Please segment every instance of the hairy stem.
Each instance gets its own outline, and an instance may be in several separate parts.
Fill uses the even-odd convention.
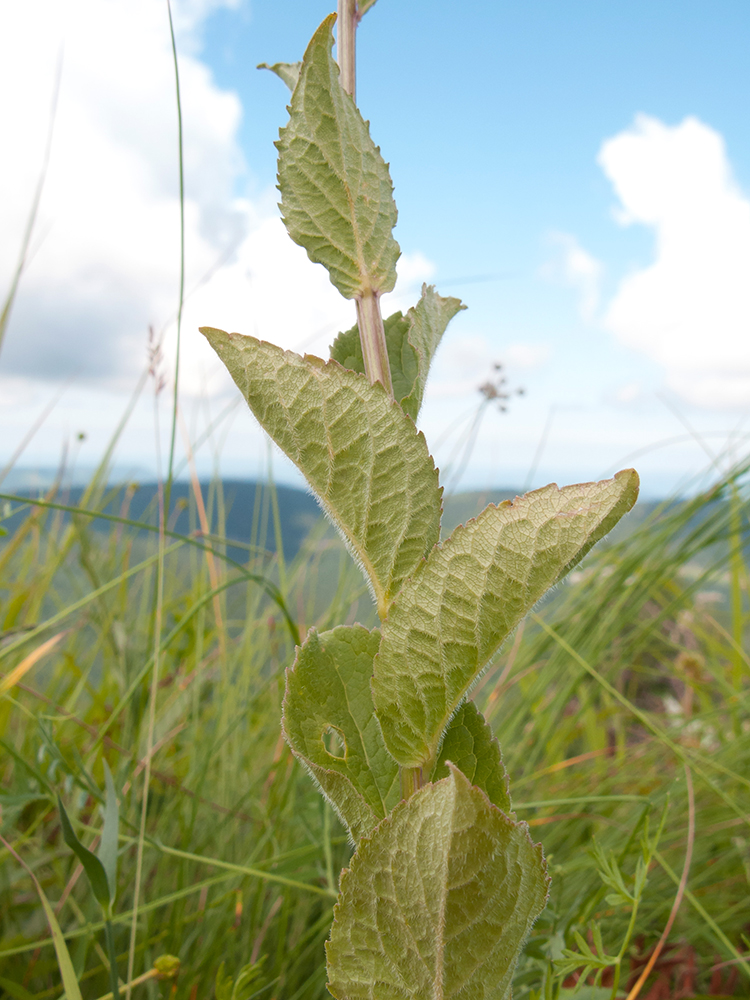
[[[418,767],[411,768],[403,767],[400,769],[401,791],[402,799],[409,799],[424,784],[422,768]]]
[[[344,89],[352,98],[356,100],[356,30],[358,21],[357,6],[357,0],[338,0],[337,35],[337,57],[341,74],[341,82]]]
[[[357,318],[366,374],[371,383],[380,382],[393,399],[393,392],[385,333],[378,294],[369,290],[356,298]]]
[[[379,294],[368,290],[356,298],[357,316],[366,374],[371,383],[380,382],[393,399],[393,393],[384,328],[379,299]],[[338,0],[337,35],[337,56],[343,89],[356,101],[356,32],[359,19],[356,0]]]

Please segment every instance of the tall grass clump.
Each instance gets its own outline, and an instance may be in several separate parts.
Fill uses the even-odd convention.
[[[243,561],[222,558],[221,484],[215,483],[203,501],[214,545],[197,538],[200,523],[195,498],[183,516],[197,530],[169,534],[166,554],[160,651],[162,664],[155,723],[143,879],[148,894],[139,907],[138,962],[141,972],[164,951],[188,957],[189,980],[209,991],[222,960],[234,971],[264,955],[264,979],[312,989],[333,900],[325,873],[346,848],[339,830],[299,777],[280,740],[277,719],[281,703],[280,669],[292,654],[300,625],[329,623],[331,614],[356,614],[363,588],[323,531],[315,528],[290,564],[258,543],[273,529],[273,488],[258,491],[250,544]],[[56,796],[61,794],[78,835],[88,844],[101,832],[105,760],[120,795],[120,850],[115,939],[124,973],[142,790],[137,780],[144,770],[154,638],[154,590],[159,550],[154,518],[135,525],[127,516],[135,486],[89,492],[74,509],[55,491],[31,504],[8,499],[11,528],[0,551],[4,683],[1,716],[3,837],[42,876],[42,888],[58,905],[76,970],[92,997],[108,991],[107,959],[100,949],[97,906],[62,839]],[[3,886],[1,974],[54,995],[55,960],[38,900],[21,890],[28,880],[20,868]],[[109,532],[93,528],[96,515],[111,517]]]
[[[358,324],[333,344],[331,361],[293,355],[256,340],[206,329],[262,424],[301,468],[347,546],[319,519],[293,554],[284,538],[284,516],[273,481],[256,490],[246,543],[228,537],[225,485],[191,478],[188,498],[176,497],[176,377],[170,457],[164,481],[143,506],[137,484],[110,485],[111,447],[87,489],[75,496],[59,482],[43,495],[0,494],[0,989],[15,1000],[141,995],[238,1000],[325,997],[413,998],[477,997],[581,998],[746,996],[750,977],[750,810],[748,680],[747,465],[735,466],[708,491],[633,515],[590,552],[636,498],[632,471],[602,483],[541,490],[488,509],[449,534],[433,462],[415,426],[431,358],[458,303],[427,287],[413,310],[381,320],[378,297],[395,278],[394,207],[388,171],[354,103],[356,25],[375,0],[339,4],[338,68],[331,59],[332,18],[316,32],[302,63],[273,66],[292,91],[289,124],[279,139],[282,208],[291,234],[357,305]],[[343,193],[352,213],[334,212]]]
[[[537,922],[516,974],[514,993],[555,996],[585,982],[583,962],[570,973],[563,950],[582,951],[576,933],[595,951],[598,927],[606,956],[617,957],[633,907],[612,904],[599,870],[613,851],[628,886],[632,884],[648,819],[650,837],[664,823],[623,961],[618,994],[635,985],[667,923],[692,841],[692,859],[675,921],[641,995],[747,995],[748,804],[748,667],[736,688],[731,565],[738,511],[744,581],[748,507],[740,471],[708,492],[659,508],[607,546],[600,546],[524,623],[475,691],[474,698],[502,739],[506,766],[514,776],[514,808],[545,846],[552,882],[548,907]],[[350,857],[346,835],[279,738],[283,671],[293,654],[292,630],[273,592],[280,556],[260,546],[248,551],[242,572],[216,554],[221,592],[212,587],[193,499],[178,548],[166,556],[164,667],[158,702],[136,971],[142,977],[164,953],[180,958],[179,995],[211,995],[222,963],[224,980],[265,958],[253,981],[262,996],[325,996],[324,954],[339,869]],[[152,647],[155,535],[127,522],[132,485],[87,496],[68,520],[63,490],[22,502],[5,494],[0,564],[3,696],[0,705],[2,836],[34,872],[58,916],[84,996],[102,997],[110,990],[100,909],[63,837],[55,795],[61,794],[78,836],[95,851],[103,820],[105,759],[120,795],[120,857],[114,929],[122,976],[125,970],[140,792],[134,791],[146,736],[147,675]],[[0,897],[0,984],[9,996],[59,996],[59,973],[43,910],[27,872],[4,851]],[[347,554],[321,523],[287,566],[284,606],[302,635],[311,624],[324,631],[345,618],[366,623],[367,598]],[[273,530],[272,490],[258,493],[255,542]],[[221,483],[204,490],[212,537],[221,538]],[[105,530],[93,528],[96,513],[122,518]],[[600,971],[610,996],[615,970],[611,964]],[[687,764],[694,801],[691,823]],[[745,582],[741,626],[746,633]]]

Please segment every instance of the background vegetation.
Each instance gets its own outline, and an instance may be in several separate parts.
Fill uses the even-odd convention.
[[[184,997],[246,997],[325,997],[324,949],[339,872],[350,851],[340,826],[278,735],[284,673],[300,635],[344,621],[375,624],[374,610],[358,570],[322,518],[283,550],[284,520],[296,516],[270,483],[245,497],[246,540],[227,546],[228,499],[221,482],[198,484],[173,497],[161,545],[164,573],[159,585],[158,491],[107,486],[104,468],[77,497],[55,488],[31,503],[4,493],[0,563],[0,686],[0,799],[3,837],[35,874],[59,918],[85,998],[107,995],[109,980],[99,909],[77,860],[63,842],[55,796],[60,793],[82,842],[92,847],[101,829],[105,759],[121,797],[119,880],[114,933],[121,978],[125,980],[140,839],[143,855],[133,976],[142,976],[164,952],[181,959],[177,980],[148,979],[138,990]],[[750,978],[750,812],[746,549],[748,522],[742,467],[697,498],[637,512],[529,617],[473,693],[501,740],[517,812],[544,845],[553,878],[551,900],[530,941],[516,978],[515,996],[564,995],[577,986],[588,996],[627,995],[652,954],[678,898],[679,906],[665,945],[641,990],[641,996],[748,996]],[[0,879],[0,987],[12,998],[59,997],[60,976],[45,917],[30,876],[4,848]],[[493,497],[464,496],[448,502],[447,529]],[[647,850],[648,879],[639,896],[636,874],[646,822],[652,837],[662,825],[658,846]],[[151,770],[145,829],[140,831],[147,759]],[[625,896],[612,884],[611,851],[622,874]],[[593,955],[587,962],[563,957],[565,948]],[[690,865],[684,894],[677,891],[687,858]],[[618,986],[612,960],[623,953]]]
[[[299,497],[281,496],[272,483],[231,499],[222,482],[139,490],[134,485],[108,486],[111,451],[85,491],[69,492],[59,485],[33,498],[0,493],[0,969],[0,991],[17,1000],[61,997],[60,971],[34,877],[58,916],[84,997],[105,997],[111,987],[99,908],[76,857],[64,842],[56,796],[61,795],[78,837],[94,849],[102,829],[106,760],[120,798],[119,876],[114,922],[118,969],[123,980],[130,965],[141,995],[227,1000],[319,998],[326,994],[324,952],[339,871],[351,852],[341,827],[284,745],[279,726],[285,669],[307,628],[376,620],[362,577],[329,527]],[[748,467],[740,465],[693,499],[635,511],[523,624],[472,693],[501,739],[516,809],[545,847],[553,880],[549,906],[537,924],[515,978],[515,997],[651,997],[747,996],[750,992],[750,660],[745,651],[748,617]],[[495,497],[464,496],[447,504],[444,533]],[[16,275],[0,318],[1,342],[34,223],[35,205]],[[165,953],[180,958],[177,978],[160,979],[150,971]]]

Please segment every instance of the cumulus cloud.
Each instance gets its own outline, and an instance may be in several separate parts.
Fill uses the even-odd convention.
[[[3,94],[0,131],[13,155],[3,157],[0,172],[2,180],[0,274],[6,282],[15,262],[48,128],[56,65],[61,64],[61,80],[50,162],[36,232],[33,256],[25,273],[1,360],[4,374],[55,379],[69,374],[96,379],[129,376],[142,365],[147,325],[163,323],[172,313],[176,299],[179,253],[177,134],[171,49],[165,6],[146,0],[70,0],[30,0],[22,4],[4,4],[0,13],[0,88]],[[218,89],[204,64],[190,54],[181,57],[181,82],[185,112],[185,165],[188,182],[186,212],[189,274],[205,273],[226,245],[238,240],[248,225],[248,209],[233,196],[236,179],[246,167],[235,139],[241,108],[236,95]],[[199,3],[181,13],[182,37],[199,23]]]
[[[191,334],[200,326],[211,326],[252,335],[297,352],[327,357],[330,344],[340,331],[350,328],[356,321],[355,305],[342,297],[330,282],[327,271],[321,265],[312,265],[303,249],[292,243],[280,218],[266,219],[251,231],[239,247],[234,261],[221,269],[189,298],[185,312],[181,386],[183,392],[217,394],[232,387],[229,376],[203,338]],[[402,255],[397,265],[398,279],[396,291],[383,299],[384,314],[413,305],[419,296],[412,285],[430,278],[434,266],[419,253]],[[168,343],[168,350],[175,344],[172,336]]]
[[[578,292],[581,316],[588,322],[593,319],[599,303],[601,278],[603,269],[602,264],[584,249],[571,234],[555,232],[549,235],[548,241],[556,250],[556,257],[545,265],[543,272],[546,277],[564,283]]]
[[[750,201],[733,177],[722,135],[692,116],[673,127],[641,114],[631,128],[604,143],[598,161],[612,184],[620,203],[614,216],[621,225],[641,224],[653,228],[655,239],[654,263],[625,277],[605,310],[603,324],[623,343],[644,353],[665,368],[667,385],[690,402],[710,407],[726,408],[750,404]]]
[[[41,380],[52,382],[71,377],[79,384],[112,388],[130,383],[145,363],[148,326],[167,334],[165,354],[173,353],[179,270],[179,203],[177,130],[172,55],[166,5],[149,0],[28,0],[0,7],[0,129],[11,155],[0,160],[0,283],[8,287],[44,153],[57,65],[61,62],[61,80],[50,162],[30,261],[22,282],[0,359],[0,374],[7,390]],[[253,201],[238,195],[250,175],[237,139],[242,112],[237,94],[219,88],[201,57],[201,34],[209,14],[218,7],[237,7],[240,0],[179,0],[175,4],[184,123],[187,297],[183,327],[183,387],[187,393],[228,389],[228,378],[196,329],[203,324],[256,334],[289,348],[324,354],[334,334],[354,323],[354,308],[333,289],[326,272],[290,241],[278,217],[275,189]],[[398,309],[412,304],[397,293],[432,274],[431,263],[417,253],[400,261],[400,286],[389,304]]]
[[[510,368],[526,371],[536,370],[547,362],[550,358],[552,353],[549,345],[525,342],[513,342],[503,349],[503,359]]]

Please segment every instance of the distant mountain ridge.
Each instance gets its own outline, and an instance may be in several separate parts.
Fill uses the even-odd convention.
[[[257,546],[271,552],[276,552],[276,536],[273,513],[273,492],[276,496],[284,555],[287,560],[295,557],[312,527],[322,515],[319,505],[310,493],[300,488],[239,479],[224,479],[219,481],[201,482],[201,491],[209,519],[210,533],[241,544],[230,546],[227,555],[239,561],[247,561],[249,546]],[[154,482],[124,484],[105,488],[104,502],[97,508],[107,514],[126,517],[131,520],[157,525],[158,487]],[[514,498],[521,490],[495,488],[461,493],[445,497],[443,502],[442,537],[447,537],[458,524],[478,515],[488,504]],[[185,534],[200,529],[191,483],[177,480],[172,487],[170,529]],[[85,486],[73,485],[59,488],[54,498],[57,502],[76,507],[80,505],[85,493]],[[48,491],[49,485],[27,485],[25,489],[8,488],[7,481],[0,486],[0,491],[35,498]],[[638,522],[656,505],[652,503],[640,503],[627,520]],[[107,532],[113,522],[103,519],[92,519],[93,527]],[[3,527],[11,533],[20,514],[3,522]]]
[[[293,559],[311,528],[322,514],[312,495],[298,488],[239,480],[222,480],[218,482],[201,482],[201,491],[208,518],[209,533],[246,545],[258,546],[272,552],[276,552],[276,537],[273,512],[273,495],[275,491],[285,559]],[[158,524],[158,484],[153,483],[123,484],[105,488],[103,501],[95,508],[103,513],[153,525]],[[192,485],[182,480],[172,484],[169,523],[170,530],[185,534],[200,529]],[[70,507],[80,506],[85,494],[85,487],[77,485],[58,489],[52,500]],[[228,556],[239,561],[247,561],[248,549],[229,546]],[[18,491],[18,495],[32,499],[48,492],[37,487]],[[92,518],[92,527],[109,532],[112,522],[104,518]],[[2,523],[10,534],[23,514],[19,514]],[[0,492],[15,493],[3,484]]]

